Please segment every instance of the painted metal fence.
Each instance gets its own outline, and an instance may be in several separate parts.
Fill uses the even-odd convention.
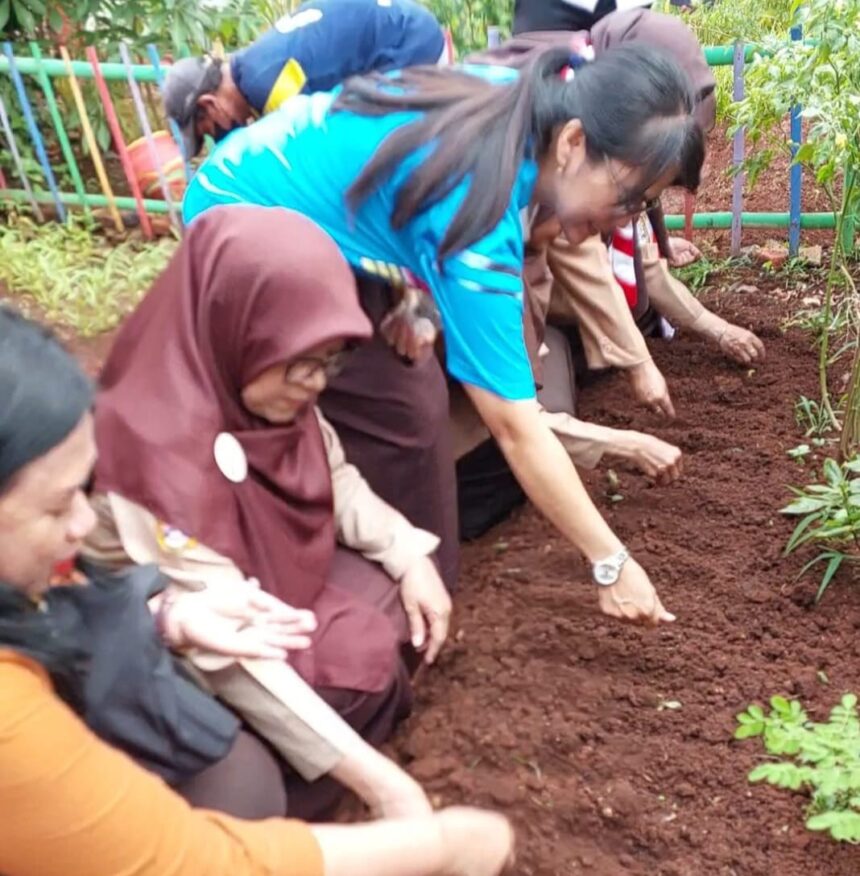
[[[147,46],[147,63],[135,63],[128,45],[119,45],[119,61],[102,62],[93,47],[86,49],[86,60],[72,60],[64,46],[59,48],[59,58],[44,57],[37,43],[30,43],[28,56],[7,42],[0,45],[0,74],[6,74],[14,89],[15,106],[8,106],[0,93],[0,124],[12,167],[0,169],[0,199],[28,204],[41,219],[50,207],[55,218],[64,221],[71,206],[91,213],[93,209],[106,209],[116,229],[122,231],[129,224],[138,224],[147,238],[153,237],[152,216],[165,213],[179,227],[179,205],[160,169],[162,165],[151,118],[165,125],[159,99],[148,109],[141,88],[158,88],[166,71],[155,46]],[[143,139],[153,168],[159,168],[159,187],[162,197],[145,198],[127,146],[131,137]],[[46,187],[32,185],[19,140],[22,119]],[[43,129],[48,119],[56,138],[53,158],[55,163],[63,162],[73,191],[61,191],[47,146],[47,137]],[[113,157],[101,150],[91,120],[98,110],[109,128]],[[76,113],[78,128],[73,138],[69,130],[69,116]],[[9,169],[20,182],[20,189],[7,184]],[[119,119],[118,102],[123,101],[124,123]],[[119,171],[109,174],[109,166],[119,160]],[[98,192],[87,191],[87,181],[98,185]],[[92,174],[83,173],[80,166],[86,162],[92,169]],[[174,129],[174,140],[181,151],[181,139]],[[109,86],[121,84],[121,93]],[[186,179],[191,168],[185,163]],[[87,100],[85,90],[94,91]]]
[[[8,106],[0,95],[0,132],[6,144],[12,167],[0,167],[0,198],[30,205],[41,219],[50,207],[54,217],[64,221],[70,207],[91,211],[106,208],[118,231],[133,221],[147,237],[153,236],[152,216],[165,213],[179,226],[179,206],[164,175],[159,176],[159,188],[165,199],[145,197],[131,163],[127,142],[132,135],[146,141],[152,167],[160,167],[156,138],[142,89],[159,89],[166,69],[155,46],[147,46],[147,63],[134,63],[128,45],[119,45],[119,61],[102,62],[92,47],[86,50],[86,60],[72,60],[64,47],[59,49],[59,58],[44,57],[35,42],[16,50],[7,42],[0,47],[0,73],[12,82],[16,105]],[[731,210],[696,213],[692,196],[685,200],[685,214],[666,217],[669,229],[684,229],[688,237],[694,228],[731,228],[732,252],[739,252],[743,227],[787,228],[791,253],[797,253],[802,228],[835,228],[833,213],[801,213],[802,177],[799,165],[789,170],[787,212],[744,212],[744,178],[739,172],[735,179]],[[738,43],[734,46],[709,47],[704,50],[710,66],[733,66],[735,100],[742,97],[745,65],[752,60],[755,48]],[[107,158],[99,146],[89,117],[98,105],[109,127],[114,154],[109,163],[120,164],[122,192],[117,193],[119,172],[111,182]],[[45,183],[35,188],[29,179],[19,141],[22,120]],[[55,162],[61,155],[73,191],[62,190],[42,131],[48,118],[56,135]],[[88,191],[80,168],[85,145],[95,178],[99,192]],[[80,127],[76,154],[64,115],[75,109]],[[738,169],[746,153],[742,129],[734,136],[733,163]],[[800,107],[791,113],[791,137],[799,145],[801,138]],[[94,87],[98,102],[87,103],[83,87]],[[120,98],[108,85],[122,83],[125,92]],[[19,179],[20,189],[8,184],[6,173]],[[126,111],[124,125],[116,108],[119,100]],[[181,150],[181,139],[173,125],[172,135]],[[63,99],[58,101],[57,88],[63,83]],[[188,179],[192,171],[186,160],[184,173]],[[798,29],[792,31],[792,39],[802,38]]]

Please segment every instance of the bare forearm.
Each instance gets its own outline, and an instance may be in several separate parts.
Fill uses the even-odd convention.
[[[593,562],[621,550],[621,543],[592,502],[572,462],[557,437],[545,427],[527,439],[515,438],[500,441],[500,446],[519,482],[531,500],[563,534]]]
[[[312,831],[322,850],[325,876],[440,876],[446,872],[446,858],[442,832],[435,818],[427,817],[349,826],[328,825],[312,826]]]
[[[356,734],[355,740],[345,748],[343,756],[331,771],[331,776],[358,795],[368,806],[375,816],[398,817],[412,817],[432,814],[432,808],[421,786],[393,761],[374,748]]]
[[[482,390],[469,389],[478,409],[493,434],[519,482],[531,500],[561,532],[591,560],[596,561],[617,552],[622,544],[604,520],[592,502],[567,452],[541,415],[536,402],[507,403]]]

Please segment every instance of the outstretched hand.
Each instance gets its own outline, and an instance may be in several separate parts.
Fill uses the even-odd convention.
[[[763,342],[752,332],[742,327],[727,322],[726,327],[721,332],[718,338],[718,343],[723,354],[728,358],[741,365],[750,365],[765,361],[765,348]]]
[[[253,586],[233,588],[209,588],[199,591],[173,592],[163,598],[170,600],[165,611],[165,632],[171,647],[193,647],[223,655],[240,658],[286,659],[290,651],[305,650],[311,646],[310,634],[317,628],[316,616],[310,611],[295,608],[260,590],[257,582],[250,582]]]
[[[702,255],[700,250],[690,241],[683,238],[674,237],[669,239],[669,246],[668,261],[671,266],[677,268],[684,267],[698,260]]]
[[[664,608],[656,591],[647,574],[637,562],[631,558],[625,563],[618,581],[613,586],[599,588],[599,599],[601,611],[605,614],[628,622],[655,626],[661,623],[674,621],[676,617]]]
[[[675,418],[675,411],[665,378],[652,360],[648,359],[640,364],[627,369],[629,379],[634,396],[638,402],[650,408],[653,412],[669,419]]]
[[[424,662],[430,665],[434,662],[447,638],[452,610],[452,601],[433,562],[427,557],[421,557],[412,563],[400,580],[401,597],[409,623],[412,643],[416,650],[425,652]]]
[[[679,480],[683,471],[683,462],[682,453],[679,448],[652,435],[631,431],[622,433],[623,437],[617,450],[623,457],[633,462],[644,474],[653,479],[662,487]]]

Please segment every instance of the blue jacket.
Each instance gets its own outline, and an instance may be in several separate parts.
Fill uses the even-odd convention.
[[[303,89],[307,93],[330,90],[350,76],[376,71],[381,72],[412,66],[437,63],[444,49],[444,35],[434,16],[415,0],[306,0],[294,14],[285,16],[251,45],[231,56],[231,72],[235,83],[250,105],[261,114],[272,110]]]

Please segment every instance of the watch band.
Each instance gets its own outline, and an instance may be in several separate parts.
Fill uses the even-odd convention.
[[[614,585],[620,576],[622,568],[630,557],[630,552],[626,547],[622,547],[619,551],[609,557],[592,564],[592,577],[595,583],[605,587]]]

